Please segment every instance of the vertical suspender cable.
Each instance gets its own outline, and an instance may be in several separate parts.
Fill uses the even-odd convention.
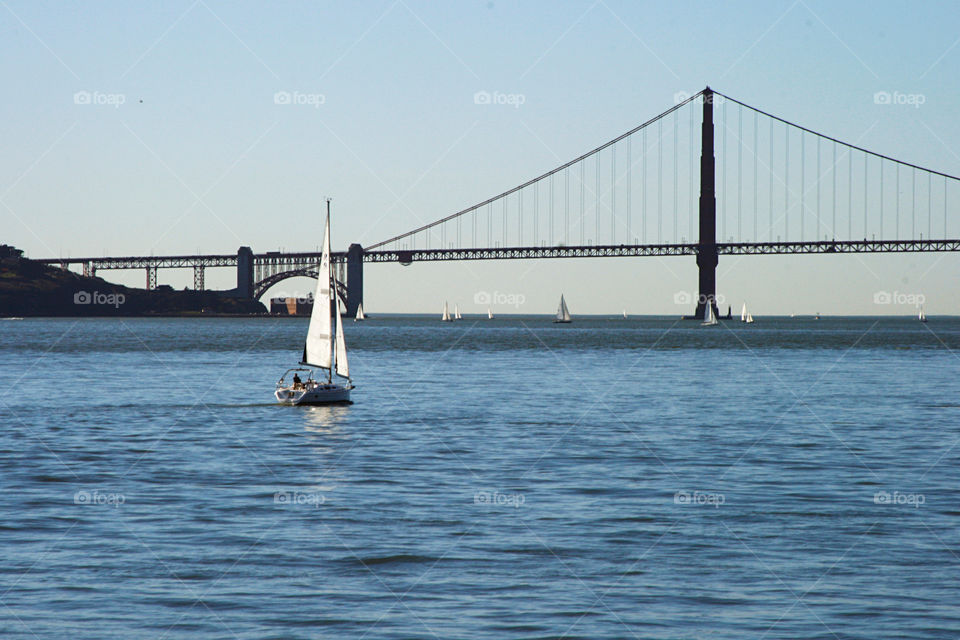
[[[600,152],[598,152],[594,155],[595,165],[595,220],[595,235],[593,241],[595,245],[600,244],[600,189]]]
[[[784,184],[785,201],[784,220],[784,225],[785,233],[784,240],[789,240],[789,234],[789,176],[789,125],[785,125],[785,155]]]
[[[847,148],[848,158],[848,233],[847,240],[852,242],[852,219],[853,215],[852,208],[852,178],[853,164],[852,151]]]
[[[581,246],[585,244],[584,231],[585,219],[585,160],[580,161],[580,187],[579,191],[580,199],[580,242]]]
[[[674,173],[673,180],[673,208],[674,230],[672,242],[679,242],[678,227],[678,121],[679,115],[676,110],[674,113],[674,135],[672,152],[673,156]]]
[[[720,185],[721,193],[721,241],[725,242],[727,238],[726,231],[726,219],[727,209],[726,205],[727,197],[726,199],[727,166],[726,161],[727,139],[727,131],[726,127],[727,121],[727,100],[724,99],[721,110],[721,118],[722,122],[721,129],[721,151],[720,155],[721,175]]]
[[[868,226],[868,154],[864,153],[864,240],[867,240]]]
[[[754,188],[753,199],[753,241],[758,242],[758,173],[758,156],[759,152],[758,127],[758,113],[754,110],[753,147],[754,162],[753,183]]]
[[[804,225],[805,203],[805,169],[806,165],[805,156],[805,132],[801,130],[800,132],[801,148],[801,164],[800,209],[800,237],[801,243],[804,239]]]
[[[658,226],[657,243],[663,243],[662,232],[662,150],[663,146],[662,141],[662,117],[658,122],[658,159],[657,180],[658,184],[657,191],[657,214]]]
[[[615,235],[616,223],[615,219],[616,195],[616,145],[611,146],[611,193],[610,197],[611,209],[611,235],[610,244],[615,244]]]
[[[832,179],[832,219],[833,217],[831,232],[831,236],[835,241],[837,236],[836,229],[836,207],[837,203],[836,194],[837,170],[837,146],[835,141],[833,147]]]
[[[549,235],[546,244],[551,245],[555,244],[554,231],[554,175],[551,173],[549,184],[550,193],[549,196],[549,207],[550,211],[549,226]]]
[[[814,222],[815,226],[814,231],[814,241],[818,240],[820,226],[821,182],[822,182],[821,167],[821,139],[818,135],[815,142],[817,142],[816,147],[817,158],[816,167],[816,175],[817,179],[816,186],[816,198],[817,200],[814,212]]]
[[[768,217],[769,219],[767,240],[772,242],[774,237],[773,232],[773,212],[774,174],[773,170],[774,158],[774,120],[770,118],[769,135],[769,189],[768,194],[769,202]]]
[[[742,226],[741,222],[742,206],[742,151],[743,147],[742,128],[742,106],[738,105],[738,145],[737,143],[738,155],[737,184],[737,212],[738,216],[737,225],[737,241],[742,243]]]
[[[564,244],[569,245],[569,167],[564,169],[565,179],[565,207],[564,230]]]
[[[632,185],[633,173],[632,169],[633,165],[632,160],[632,136],[628,136],[626,143],[626,147],[627,163],[626,161],[627,173],[626,214],[627,242],[633,244],[632,227]]]
[[[646,243],[646,213],[647,191],[647,160],[646,127],[642,132],[642,189],[641,224],[642,228],[641,233],[641,239],[644,244]]]

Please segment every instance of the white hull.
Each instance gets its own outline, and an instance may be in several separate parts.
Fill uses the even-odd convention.
[[[313,405],[350,402],[350,388],[338,384],[323,383],[309,389],[294,389],[290,387],[278,388],[275,392],[275,396],[280,403],[286,405]]]

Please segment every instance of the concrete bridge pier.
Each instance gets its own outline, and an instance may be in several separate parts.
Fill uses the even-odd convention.
[[[355,317],[358,307],[363,303],[363,259],[364,251],[360,244],[355,243],[350,245],[347,254],[347,277],[346,281],[347,291],[347,296],[345,302],[347,317]]]
[[[236,295],[241,298],[254,299],[254,255],[250,247],[244,246],[238,249],[237,258],[237,284]]]
[[[716,243],[716,206],[713,107],[715,94],[706,86],[703,96],[702,145],[701,150],[701,190],[699,202],[699,237],[696,261],[699,270],[698,297],[694,318],[704,318],[705,304],[710,304],[713,308],[715,316],[719,317],[716,301],[716,268],[718,264],[718,255]]]

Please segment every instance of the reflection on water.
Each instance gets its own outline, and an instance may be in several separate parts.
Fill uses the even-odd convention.
[[[340,426],[348,417],[350,405],[320,405],[314,406],[297,407],[303,417],[305,430],[318,435],[334,435],[340,431]]]

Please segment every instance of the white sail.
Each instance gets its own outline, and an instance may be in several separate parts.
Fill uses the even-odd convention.
[[[571,322],[571,316],[568,309],[563,294],[561,297],[557,313],[556,320],[558,322]]]
[[[745,322],[748,323],[752,323],[754,322],[753,318],[751,314],[747,313],[746,319]]]
[[[705,306],[704,314],[704,318],[703,325],[717,325],[718,323],[717,319],[713,310],[713,306],[712,302],[708,300]]]
[[[330,238],[330,219],[328,210],[326,221],[321,261],[318,271],[317,286],[302,362],[310,365],[329,369],[332,363],[331,302]]]
[[[742,307],[741,314],[741,322],[746,322],[747,320],[748,315],[746,303],[744,302]]]
[[[487,313],[488,315],[488,319],[494,319],[494,317],[490,308],[488,307]]]
[[[455,304],[455,308],[454,319],[457,320],[463,319],[459,311],[459,307],[458,304]]]
[[[443,312],[442,314],[441,321],[451,321],[451,317],[449,313],[448,304],[445,300],[444,305]]]
[[[335,347],[336,373],[342,377],[349,378],[349,368],[342,319],[339,306],[339,297],[334,287],[334,305],[336,316],[336,332]]]
[[[362,303],[358,305],[357,311],[355,317],[355,321],[361,321],[365,320],[365,316],[363,312]]]
[[[626,319],[628,318],[627,312],[626,312],[624,308],[623,313],[623,318]]]

